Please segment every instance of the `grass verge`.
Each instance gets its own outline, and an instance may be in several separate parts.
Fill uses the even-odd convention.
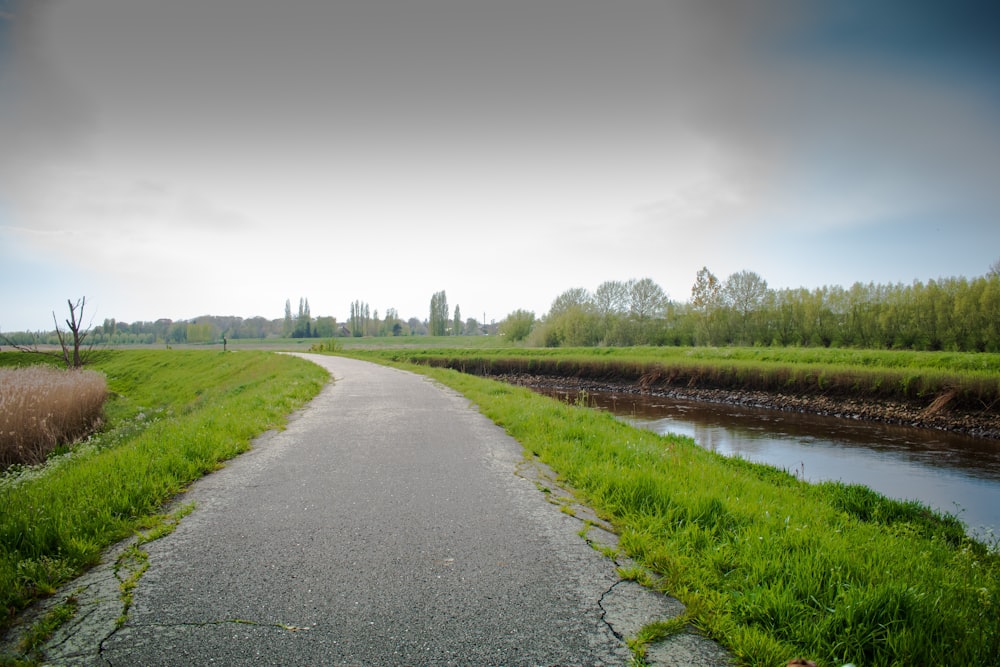
[[[608,414],[561,403],[526,390],[447,369],[398,364],[430,376],[471,398],[481,411],[523,444],[527,454],[546,462],[591,506],[611,520],[620,532],[622,549],[660,577],[660,587],[686,604],[690,623],[732,650],[744,665],[776,665],[803,654],[823,665],[946,665],[995,664],[1000,651],[1000,555],[966,536],[962,522],[914,502],[896,502],[861,486],[832,483],[812,485],[771,467],[726,458],[700,448],[688,438],[662,436],[629,427]],[[382,355],[354,354],[360,358],[386,358]]]
[[[38,597],[51,594],[62,584],[97,562],[103,549],[145,527],[162,505],[196,479],[220,466],[222,462],[246,450],[254,436],[284,425],[286,416],[317,394],[329,377],[316,365],[295,357],[260,352],[156,351],[109,351],[94,355],[92,368],[105,374],[112,397],[105,405],[106,425],[102,432],[43,465],[15,470],[0,478],[0,596],[1,627],[9,624],[17,612]],[[0,366],[23,363],[20,354],[0,354]]]

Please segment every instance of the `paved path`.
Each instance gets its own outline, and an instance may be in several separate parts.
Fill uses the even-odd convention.
[[[631,656],[622,639],[644,623],[677,611],[680,604],[617,578],[613,564],[578,536],[581,524],[548,501],[534,483],[514,473],[523,459],[520,445],[470,406],[467,400],[421,376],[350,359],[311,356],[336,378],[283,432],[268,434],[249,452],[196,484],[181,502],[195,502],[197,509],[181,521],[174,533],[142,547],[150,557],[123,627],[112,626],[122,606],[112,604],[120,574],[100,567],[76,584],[104,605],[84,605],[78,619],[51,642],[46,652],[54,665],[626,665]],[[715,645],[682,635],[662,664],[716,664],[725,657]]]

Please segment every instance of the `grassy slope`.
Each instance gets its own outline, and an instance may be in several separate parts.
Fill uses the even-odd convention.
[[[0,608],[9,616],[38,596],[51,593],[56,587],[95,562],[105,547],[133,533],[185,486],[247,448],[253,436],[283,425],[288,414],[317,394],[329,376],[317,366],[294,357],[257,352],[177,351],[111,351],[98,354],[90,367],[105,373],[113,396],[106,407],[107,428],[87,444],[74,448],[72,454],[50,463],[45,469],[0,481]],[[0,364],[22,363],[23,355],[0,354]]]
[[[966,537],[959,521],[935,514],[918,503],[891,501],[863,487],[831,483],[812,486],[773,468],[720,457],[683,438],[660,436],[626,426],[607,414],[561,404],[529,391],[448,370],[410,366],[464,393],[486,414],[561,475],[590,504],[611,518],[621,531],[623,549],[662,577],[661,588],[687,603],[691,622],[731,648],[748,665],[775,665],[804,654],[825,665],[995,664],[1000,650],[1000,558]],[[371,359],[385,356],[353,353]]]

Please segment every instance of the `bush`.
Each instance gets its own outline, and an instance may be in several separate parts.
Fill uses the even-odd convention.
[[[16,464],[33,464],[43,462],[52,449],[81,437],[100,425],[107,392],[106,378],[98,372],[85,370],[61,370],[46,366],[30,366],[23,368],[0,368],[0,469]]]

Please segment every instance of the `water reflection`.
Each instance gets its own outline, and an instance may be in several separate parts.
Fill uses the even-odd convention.
[[[811,481],[835,480],[863,484],[891,497],[918,500],[942,511],[958,515],[974,534],[1000,533],[1000,442],[943,432],[819,416],[672,399],[646,395],[588,392],[585,400],[594,407],[610,411],[632,424],[660,433],[673,433],[691,437],[701,446],[727,456],[737,456],[785,469]],[[538,390],[571,402],[579,399],[574,391],[543,389]]]

